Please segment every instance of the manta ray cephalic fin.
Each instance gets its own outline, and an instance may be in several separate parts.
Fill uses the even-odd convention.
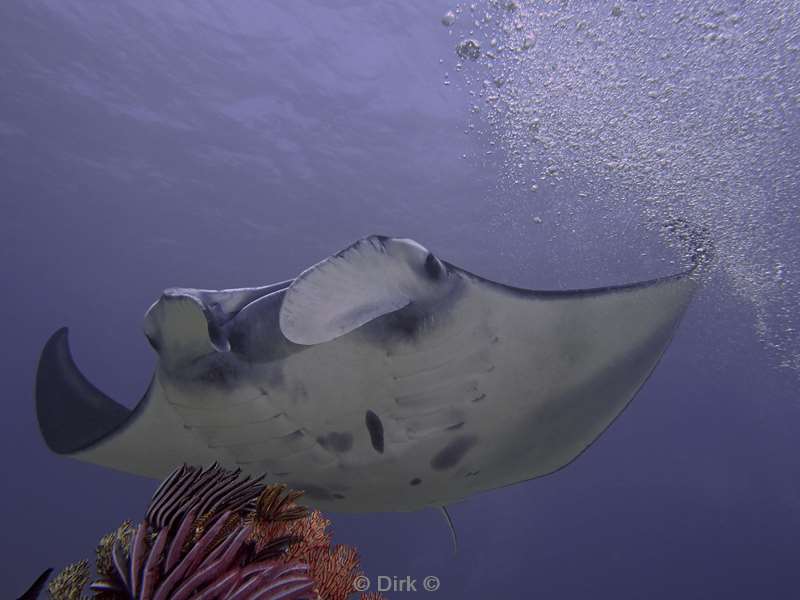
[[[446,270],[443,264],[425,248],[413,240],[393,238],[373,235],[359,240],[347,248],[307,269],[288,287],[280,312],[280,328],[286,338],[297,344],[311,345],[326,342],[342,336],[370,321],[414,303],[423,302],[435,296]]]

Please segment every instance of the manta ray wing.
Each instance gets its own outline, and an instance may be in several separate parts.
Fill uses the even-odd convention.
[[[361,263],[362,243],[349,269],[328,269],[318,274],[310,293],[320,295],[291,304],[314,308],[358,290],[356,307],[334,302],[339,313],[357,315],[351,322],[338,318],[335,331],[347,332],[286,358],[283,369],[285,379],[302,383],[307,398],[325,399],[334,406],[296,400],[286,410],[317,436],[347,436],[350,448],[314,470],[312,482],[325,489],[342,485],[348,501],[335,504],[341,510],[374,510],[376,506],[400,510],[453,502],[475,493],[547,474],[573,461],[617,417],[651,373],[668,344],[697,284],[689,273],[626,286],[561,292],[540,292],[517,289],[491,282],[443,262],[444,271],[433,279],[425,268],[431,259],[422,252],[411,261],[419,277],[412,301],[397,310],[383,310],[380,298],[387,286],[383,278],[393,269],[369,269],[370,259]],[[317,322],[299,315],[286,337],[329,338],[331,330],[312,331]],[[362,324],[362,306],[379,315]],[[290,286],[283,307],[294,292]],[[329,272],[336,282],[324,281]],[[370,485],[358,485],[362,476]]]
[[[442,261],[414,241],[371,236],[308,269],[295,279],[231,305],[223,318],[208,309],[209,297],[189,289],[170,294],[150,309],[148,334],[161,357],[154,381],[142,404],[130,416],[83,380],[56,400],[56,390],[79,381],[70,368],[58,370],[43,352],[37,398],[43,433],[53,449],[87,460],[150,476],[161,476],[178,462],[218,462],[275,478],[305,490],[312,505],[339,511],[411,510],[448,504],[473,494],[550,473],[574,460],[617,417],[651,373],[668,344],[696,286],[690,273],[631,285],[590,290],[543,292],[518,289],[489,281]],[[58,402],[79,407],[57,436],[46,415],[66,410]]]
[[[61,328],[49,339],[42,352],[38,366],[36,384],[37,415],[41,432],[50,449],[57,453],[95,464],[154,478],[163,478],[180,462],[203,464],[214,461],[214,455],[183,427],[181,422],[165,401],[158,378],[154,378],[144,396],[133,412],[108,397],[90,383],[78,370],[70,351],[67,328]]]
[[[200,464],[213,462],[219,455],[188,429],[165,397],[160,367],[133,412],[107,396],[84,377],[75,363],[70,349],[67,328],[61,328],[52,335],[41,353],[37,370],[35,389],[37,415],[41,432],[51,451],[81,460],[153,478],[163,478],[180,462]],[[196,358],[191,353],[217,352],[211,339],[215,332],[246,306],[258,298],[288,287],[291,280],[260,287],[220,291],[168,289],[148,311],[145,321],[145,334],[158,352],[161,362]]]

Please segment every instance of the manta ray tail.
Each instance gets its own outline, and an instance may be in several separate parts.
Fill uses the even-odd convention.
[[[450,514],[445,506],[439,506],[440,510],[446,521],[451,534],[451,537],[453,545],[453,551],[454,555],[457,554],[458,547],[456,530]]]

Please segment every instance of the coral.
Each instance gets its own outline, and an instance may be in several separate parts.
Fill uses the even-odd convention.
[[[232,471],[224,470],[216,464],[205,470],[184,465],[176,470],[159,486],[154,494],[144,518],[156,529],[171,528],[190,513],[205,520],[205,526],[210,526],[215,518],[227,511],[235,514],[253,508],[264,487],[260,482],[260,478],[254,481],[247,477],[240,480],[240,470]]]
[[[48,590],[49,594],[53,600],[83,600],[82,592],[89,581],[90,577],[88,563],[85,559],[79,562],[69,565],[64,569],[52,580],[48,586]]]
[[[318,511],[310,511],[296,502],[304,493],[279,484],[267,485],[214,464],[207,469],[183,466],[172,472],[156,490],[143,520],[136,526],[127,521],[101,539],[96,549],[96,570],[98,579],[89,586],[95,600],[240,600],[346,600],[354,596],[354,578],[361,574],[357,551],[341,544],[333,547],[328,528],[331,522]],[[81,594],[90,580],[88,563],[83,561],[65,568],[47,587],[53,600],[82,600]],[[47,571],[28,592],[34,599],[47,577]],[[361,594],[361,600],[383,600],[379,593]]]
[[[355,578],[362,574],[359,569],[359,562],[357,552],[349,546],[338,545],[332,548],[314,548],[307,554],[312,576],[317,583],[319,596],[325,600],[346,600],[353,592]]]
[[[274,498],[267,511],[260,503],[254,517],[254,537],[261,545],[266,540],[288,536],[296,540],[287,550],[283,557],[285,561],[299,560],[309,565],[309,573],[317,584],[316,590],[322,600],[345,600],[352,595],[354,588],[353,583],[356,577],[361,574],[358,568],[359,563],[356,551],[346,546],[331,546],[331,537],[327,530],[331,522],[318,511],[308,514],[304,507],[298,507],[294,502],[302,493],[293,490],[286,492],[285,487],[276,486],[269,497]],[[283,514],[292,515],[292,519],[282,518]]]
[[[295,491],[289,491],[280,506],[289,514],[298,515],[305,513],[302,517],[290,519],[277,519],[272,515],[260,511],[256,511],[255,520],[254,539],[259,540],[287,536],[295,538],[296,542],[289,546],[283,557],[285,561],[298,560],[309,565],[309,573],[317,584],[316,590],[322,600],[347,600],[353,593],[355,579],[362,574],[359,567],[358,553],[353,548],[342,545],[333,546],[329,531],[330,521],[316,510],[307,515],[302,507],[298,507],[293,503],[301,494]],[[382,600],[380,593],[362,594],[361,598],[369,600]]]
[[[101,579],[91,585],[91,589],[110,598],[166,600],[182,600],[190,598],[249,598],[257,591],[257,597],[266,600],[272,598],[300,599],[313,597],[314,582],[308,575],[308,566],[299,562],[280,562],[275,559],[289,544],[289,538],[273,539],[260,550],[252,540],[253,522],[246,518],[254,509],[264,487],[258,480],[240,479],[240,471],[228,472],[215,465],[206,470],[184,466],[174,472],[156,491],[144,519],[136,528],[124,554],[124,542],[117,537],[111,547],[112,569]]]
[[[295,504],[295,500],[302,496],[304,492],[293,490],[287,490],[286,485],[273,485],[266,488],[260,497],[256,506],[255,515],[258,519],[265,523],[273,523],[294,521],[307,516],[308,512],[306,508]]]
[[[98,574],[104,577],[111,577],[113,572],[114,567],[112,555],[112,548],[117,542],[123,548],[127,557],[127,550],[134,532],[133,524],[129,521],[125,521],[115,531],[104,536],[99,542],[95,551],[96,557],[96,570]]]

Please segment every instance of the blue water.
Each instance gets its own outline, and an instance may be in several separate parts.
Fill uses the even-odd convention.
[[[76,359],[89,379],[114,399],[133,407],[149,382],[155,357],[140,329],[144,312],[165,287],[232,288],[281,281],[369,233],[415,238],[443,259],[490,278],[526,288],[557,289],[605,286],[670,274],[686,263],[681,248],[659,225],[677,215],[705,226],[714,238],[718,258],[661,363],[630,407],[586,454],[558,474],[476,496],[449,508],[461,540],[453,557],[447,527],[437,512],[331,515],[337,540],[358,546],[368,575],[440,579],[438,592],[387,592],[387,597],[486,598],[793,598],[800,586],[797,564],[800,515],[797,299],[800,89],[798,5],[790,1],[687,3],[679,11],[667,2],[566,3],[522,2],[515,9],[488,0],[459,6],[445,2],[299,1],[290,3],[129,0],[110,3],[11,0],[0,4],[0,310],[3,317],[2,513],[0,588],[8,598],[22,592],[44,568],[92,558],[96,540],[125,519],[138,520],[156,483],[50,454],[38,433],[32,391],[38,352],[54,329],[68,324]],[[467,38],[479,40],[483,55],[476,61],[458,59],[455,45]],[[518,61],[513,52],[487,59],[492,44],[521,47],[528,35],[535,41]],[[440,20],[451,9],[456,20],[447,27]]]

